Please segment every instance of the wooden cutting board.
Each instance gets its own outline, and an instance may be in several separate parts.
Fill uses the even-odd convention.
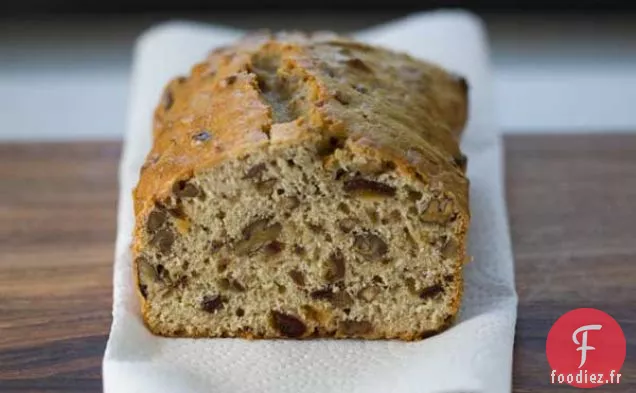
[[[112,265],[116,232],[117,170],[121,144],[112,142],[53,144],[0,144],[0,392],[101,392],[101,362],[111,319]],[[566,136],[530,135],[505,137],[506,184],[508,207],[514,251],[517,286],[520,300],[514,356],[513,392],[557,392],[569,388],[550,384],[550,371],[545,356],[545,339],[552,324],[563,312],[580,307],[595,307],[611,314],[621,325],[627,338],[627,360],[622,370],[622,384],[598,388],[593,391],[636,391],[636,154],[636,135],[572,135]]]

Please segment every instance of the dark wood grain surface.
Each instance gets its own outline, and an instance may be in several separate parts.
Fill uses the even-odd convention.
[[[541,392],[574,391],[571,387],[551,385],[545,353],[545,341],[550,327],[560,315],[572,309],[584,307],[598,308],[612,315],[621,325],[627,340],[627,360],[622,370],[623,378],[620,385],[598,387],[592,391],[636,392],[636,135],[574,135],[570,136],[519,136],[506,138],[506,185],[509,216],[515,261],[516,280],[519,303],[513,375],[515,392]]]
[[[110,323],[112,265],[116,227],[118,143],[28,144],[0,144],[0,392],[101,392],[101,361]],[[608,312],[619,321],[627,337],[627,357],[620,385],[598,388],[593,391],[636,391],[636,306],[636,135],[574,135],[570,136],[514,136],[505,138],[507,196],[520,301],[514,360],[513,392],[542,392],[575,391],[570,387],[550,385],[548,366],[545,357],[545,338],[552,323],[564,312],[579,307],[596,307]]]
[[[118,143],[75,143],[71,144],[30,144],[0,145],[0,392],[101,392],[101,362],[111,320],[112,272],[116,226],[117,181],[116,174],[120,148]]]

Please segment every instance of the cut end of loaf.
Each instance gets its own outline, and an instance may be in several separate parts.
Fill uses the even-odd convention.
[[[135,260],[146,325],[155,333],[168,336],[210,337],[289,338],[323,337],[420,339],[440,331],[449,325],[458,310],[462,286],[463,245],[467,220],[453,199],[412,176],[406,174],[391,161],[381,161],[355,153],[332,140],[325,144],[305,142],[294,146],[277,147],[272,144],[220,164],[174,185],[171,196],[155,204],[138,222],[139,242]]]

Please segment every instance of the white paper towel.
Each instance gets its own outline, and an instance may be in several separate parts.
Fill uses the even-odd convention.
[[[458,323],[446,332],[420,342],[336,340],[288,341],[249,341],[238,339],[169,339],[152,336],[143,326],[132,277],[129,248],[133,224],[131,191],[137,181],[139,169],[150,146],[152,113],[165,84],[171,77],[188,72],[191,65],[204,58],[211,48],[231,42],[243,32],[187,23],[164,24],[145,33],[138,41],[135,52],[128,120],[120,171],[120,198],[114,279],[113,322],[103,364],[104,390],[108,393],[149,392],[287,393],[320,392],[482,392],[493,393],[510,391],[513,340],[517,301],[514,286],[512,260],[502,187],[501,151],[497,128],[493,121],[492,87],[486,38],[480,21],[464,12],[438,12],[416,15],[359,33],[360,39],[408,52],[417,57],[432,60],[467,77],[470,84],[471,112],[462,146],[469,159],[472,217],[469,250],[474,260],[465,268],[465,295]]]

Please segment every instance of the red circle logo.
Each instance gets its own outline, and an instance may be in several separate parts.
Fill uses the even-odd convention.
[[[622,330],[617,321],[605,312],[591,308],[580,308],[568,312],[559,318],[554,324],[548,334],[546,345],[546,355],[551,368],[551,382],[555,384],[568,384],[576,387],[585,388],[597,387],[606,384],[619,384],[621,376],[620,371],[626,356],[626,341]]]

